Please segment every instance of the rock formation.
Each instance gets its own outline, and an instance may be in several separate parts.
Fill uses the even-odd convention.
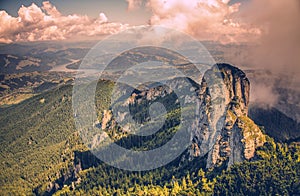
[[[191,160],[195,158],[207,155],[207,168],[218,166],[225,164],[229,166],[233,163],[251,159],[254,156],[256,148],[263,145],[265,141],[265,136],[256,124],[247,116],[249,100],[250,83],[244,72],[237,68],[227,64],[217,64],[204,74],[201,85],[188,78],[174,78],[165,82],[166,85],[145,85],[138,89],[120,87],[118,95],[113,106],[112,112],[108,111],[104,112],[100,127],[107,130],[116,128],[108,125],[118,125],[116,121],[121,123],[117,130],[121,130],[122,134],[130,132],[137,128],[130,120],[126,121],[127,117],[130,116],[140,124],[150,119],[149,112],[144,115],[140,110],[144,110],[148,106],[158,100],[163,104],[167,112],[178,109],[183,101],[188,107],[191,102],[195,113],[188,129],[191,129],[191,144],[187,152],[183,155],[182,160]],[[181,89],[181,94],[176,93],[171,89]],[[117,99],[127,96],[126,100],[118,101]],[[186,85],[184,81],[188,81],[192,86]],[[138,115],[132,115],[133,110]],[[174,127],[177,123],[169,125]],[[114,109],[119,112],[114,113]],[[181,108],[181,112],[185,109]]]
[[[193,159],[194,157],[203,156],[208,152],[207,165],[208,168],[220,165],[224,163],[229,166],[235,162],[239,162],[253,157],[256,148],[263,145],[265,141],[265,136],[259,128],[252,120],[247,117],[249,100],[250,83],[244,72],[237,68],[227,64],[219,64],[206,72],[203,78],[199,94],[200,102],[198,110],[201,111],[193,126],[193,136],[192,144],[189,151],[189,159]]]

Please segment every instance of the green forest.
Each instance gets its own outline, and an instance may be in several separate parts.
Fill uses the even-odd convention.
[[[0,195],[21,195],[100,195],[300,195],[300,144],[296,142],[288,143],[275,142],[271,137],[267,137],[267,142],[257,150],[255,156],[249,161],[235,164],[226,169],[226,164],[216,168],[206,169],[205,157],[197,158],[188,162],[182,162],[180,157],[163,167],[148,171],[138,172],[131,172],[115,168],[97,159],[82,142],[74,124],[72,108],[72,85],[65,85],[30,98],[18,104],[0,109]],[[148,145],[138,145],[138,138],[124,134],[121,138],[112,132],[118,130],[106,130],[121,145],[130,148],[154,148],[165,143],[176,131],[178,123],[180,110],[175,106],[169,109],[165,126],[156,135],[158,140],[151,136],[142,142]],[[102,80],[97,86],[95,102],[100,116],[102,111],[108,108],[114,83]],[[139,109],[133,107],[137,119],[141,120],[143,116]]]
[[[145,172],[129,172],[120,170],[101,163],[79,173],[82,181],[77,185],[66,186],[55,195],[67,195],[71,194],[79,195],[83,194],[92,195],[299,195],[300,191],[300,173],[298,172],[300,168],[300,145],[293,143],[289,145],[285,144],[275,143],[273,139],[268,138],[268,142],[261,148],[257,151],[257,155],[252,162],[244,162],[233,165],[227,170],[220,171],[221,167],[215,170],[202,168],[198,160],[188,166],[180,166],[176,165],[176,161],[162,168]]]

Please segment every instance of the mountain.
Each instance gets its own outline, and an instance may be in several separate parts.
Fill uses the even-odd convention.
[[[262,146],[265,141],[265,136],[257,125],[247,116],[248,112],[249,96],[250,84],[244,72],[233,66],[226,64],[218,64],[205,73],[201,85],[189,78],[175,78],[164,81],[164,84],[156,83],[149,85],[139,87],[139,89],[134,89],[130,86],[122,85],[115,91],[113,106],[108,110],[103,111],[98,126],[105,130],[116,130],[113,134],[109,131],[109,135],[102,135],[101,140],[109,136],[117,138],[119,144],[124,144],[127,148],[150,149],[164,145],[166,139],[174,136],[174,130],[170,131],[169,129],[181,126],[185,129],[191,130],[191,136],[186,137],[191,140],[191,145],[186,155],[182,159],[192,160],[193,158],[207,156],[207,168],[216,167],[225,164],[229,167],[234,163],[250,159],[254,156],[256,148]],[[160,103],[164,106],[165,113],[156,108],[158,112],[154,115],[157,119],[156,123],[151,122],[149,108],[154,103]],[[135,129],[146,134],[158,125],[155,136],[136,136],[131,134]],[[92,147],[96,145],[101,141],[93,139]],[[185,141],[185,135],[181,135],[181,139],[178,143]],[[131,122],[131,118],[142,126],[138,126]],[[190,122],[187,124],[181,123],[180,119]],[[142,141],[142,145],[138,145],[133,141]],[[163,138],[159,141],[155,140],[156,137]],[[177,143],[177,148],[182,147]],[[166,120],[164,124],[161,119]]]
[[[25,73],[38,71],[39,72],[43,72],[51,70],[58,71],[65,71],[67,72],[72,70],[78,68],[79,64],[94,43],[78,43],[74,44],[68,43],[59,43],[41,42],[43,43],[15,44],[0,45],[0,73],[6,74]]]
[[[39,94],[45,91],[48,91],[62,85],[71,84],[73,80],[72,74],[61,72],[45,72],[41,73],[35,72],[26,73],[10,74],[0,75],[0,107],[7,107],[13,104],[15,104],[27,99],[37,94]]]
[[[263,145],[265,141],[265,136],[256,124],[247,116],[248,111],[250,87],[250,83],[244,72],[237,68],[227,64],[217,64],[217,66],[206,72],[203,79],[199,94],[201,99],[198,110],[200,114],[195,123],[193,131],[194,133],[193,144],[190,153],[192,157],[198,156],[209,151],[207,163],[207,167],[209,167],[227,162],[228,167],[229,166],[236,162],[240,162],[244,160],[248,160],[254,156],[255,150],[258,147]],[[226,107],[222,110],[222,106]]]
[[[260,126],[262,126],[266,133],[278,141],[284,142],[297,141],[300,135],[300,129],[299,124],[300,120],[299,115],[300,117],[300,90],[295,79],[286,73],[282,72],[278,74],[265,70],[245,70],[248,77],[252,82],[252,92],[251,103],[249,109],[249,117],[254,120],[254,122]]]
[[[175,141],[174,149],[182,147],[179,142],[184,142],[186,138],[190,139],[192,145],[177,158],[165,166],[145,172],[130,172],[119,169],[108,169],[90,152],[77,153],[76,166],[88,172],[81,176],[81,182],[74,186],[75,190],[66,188],[58,192],[59,194],[78,193],[114,193],[118,195],[127,194],[166,195],[199,195],[203,194],[226,195],[288,194],[293,195],[299,193],[300,177],[296,172],[300,167],[299,143],[290,146],[275,143],[272,139],[265,135],[262,131],[248,116],[250,82],[243,71],[228,64],[218,64],[204,74],[201,85],[189,78],[177,77],[160,82],[148,83],[134,87],[121,83],[115,84],[112,105],[108,108],[103,109],[94,125],[106,132],[100,136],[94,137],[90,145],[96,146],[108,137],[112,138],[119,146],[138,151],[148,151],[164,146],[180,132],[180,126],[191,130],[191,135],[180,134],[182,141]],[[133,159],[123,156],[117,163],[128,163],[137,168],[141,167],[137,164],[146,165],[156,159],[165,160],[164,154],[157,156],[147,157],[136,164]],[[181,122],[188,121],[187,125]],[[226,172],[220,173],[227,168]]]
[[[183,125],[190,128],[191,135],[178,134],[183,138],[188,138],[192,145],[181,153],[178,157],[165,166],[148,171],[136,172],[127,171],[110,166],[95,157],[83,143],[79,133],[76,129],[72,109],[72,85],[59,85],[53,89],[34,96],[18,104],[1,109],[0,116],[0,167],[1,171],[0,180],[0,195],[12,194],[39,195],[68,195],[72,194],[109,195],[139,194],[150,195],[196,195],[201,193],[210,194],[227,192],[226,184],[232,184],[232,192],[240,190],[234,183],[241,185],[245,191],[250,191],[254,194],[263,192],[265,187],[272,187],[269,193],[282,194],[288,189],[292,193],[296,193],[299,182],[297,171],[300,165],[300,151],[298,145],[290,146],[279,145],[264,135],[251,119],[247,117],[249,100],[249,82],[242,71],[232,66],[225,64],[219,64],[204,74],[201,85],[189,78],[179,77],[167,80],[162,83],[147,83],[134,88],[130,86],[106,80],[99,80],[96,90],[95,102],[97,110],[98,118],[94,125],[101,128],[119,145],[127,149],[140,150],[152,150],[164,145],[180,131],[182,117],[189,122]],[[126,130],[126,123],[119,127],[120,117],[124,118],[129,114],[137,125],[144,125],[139,135],[131,134],[131,128]],[[147,131],[152,131],[152,118],[163,122],[151,136]],[[121,111],[125,108],[129,108],[129,113],[115,116],[114,109]],[[261,181],[250,178],[248,174],[255,176],[264,175]],[[259,188],[253,190],[247,183],[252,183]],[[226,175],[220,172],[225,167],[229,169]],[[98,144],[102,139],[92,140],[92,144]],[[280,178],[274,174],[285,173]],[[264,179],[273,179],[272,183]],[[171,89],[179,89],[180,93]],[[269,165],[261,164],[269,161]],[[174,146],[181,144],[176,141]]]
[[[2,66],[0,68],[0,72],[3,73],[7,74],[12,73],[29,72],[32,71],[43,71],[48,70],[52,67],[47,66],[43,66],[43,67],[40,66],[41,60],[37,58],[22,56],[23,57],[6,54],[0,54],[0,62]]]
[[[256,106],[251,106],[249,112],[249,116],[259,125],[264,127],[266,133],[278,141],[283,142],[285,142],[300,141],[300,126],[299,122],[298,122],[276,108],[272,107],[273,108],[267,108]]]
[[[0,120],[1,127],[0,132],[1,138],[0,142],[1,146],[1,161],[0,166],[2,171],[0,177],[1,191],[1,195],[25,193],[23,194],[31,194],[34,188],[49,181],[56,179],[60,174],[60,169],[68,166],[66,160],[70,160],[72,153],[68,140],[74,136],[73,134],[75,130],[71,116],[71,86],[67,85],[40,95],[35,96],[24,101],[19,104],[9,107],[1,109]]]

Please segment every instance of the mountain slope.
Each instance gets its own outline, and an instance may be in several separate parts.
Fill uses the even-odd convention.
[[[163,167],[149,171],[141,172],[131,172],[111,167],[99,160],[83,145],[79,136],[75,129],[71,105],[72,85],[66,85],[33,97],[13,106],[1,109],[0,118],[0,142],[1,148],[0,167],[1,171],[0,180],[0,195],[23,193],[27,194],[47,195],[55,193],[59,195],[80,193],[85,195],[88,191],[91,195],[104,194],[146,193],[151,190],[150,195],[187,194],[196,194],[202,192],[212,194],[215,176],[220,174],[223,165],[230,168],[231,164],[245,160],[262,159],[268,157],[268,146],[259,147],[265,142],[265,138],[260,129],[247,117],[249,82],[243,72],[229,65],[219,64],[217,69],[212,69],[206,73],[205,81],[200,85],[190,79],[182,78],[175,78],[169,81],[170,86],[180,86],[188,91],[193,91],[197,98],[185,96],[177,96],[165,86],[155,85],[144,86],[134,91],[129,98],[130,109],[135,121],[144,123],[149,121],[149,114],[147,110],[141,110],[147,105],[156,101],[167,104],[166,113],[159,114],[158,117],[166,117],[166,124],[153,136],[137,137],[121,129],[115,129],[117,125],[110,113],[110,102],[115,83],[103,80],[98,82],[95,101],[98,111],[99,122],[95,125],[101,127],[120,145],[126,148],[148,150],[165,144],[178,130],[178,125],[180,121],[180,113],[186,110],[196,111],[200,118],[194,119],[193,128],[192,146],[171,163]],[[196,152],[211,141],[205,137],[204,132],[212,137],[215,132],[220,133],[216,140],[212,140],[212,146],[203,154]],[[198,107],[194,108],[180,108],[177,99],[182,99],[190,103],[194,101],[198,103]],[[216,122],[215,118],[221,116],[223,121],[216,131],[210,128],[205,131],[203,127]],[[291,162],[296,164],[292,169],[298,168],[299,156],[298,151],[294,149],[295,154],[283,156],[292,156]],[[194,88],[188,88],[181,82],[188,80]],[[226,96],[223,100],[217,99],[220,92]],[[223,113],[219,113],[218,106],[225,106]],[[257,147],[263,158],[255,156]],[[221,190],[224,184],[220,181],[217,190]],[[213,79],[218,82],[209,84],[209,79]],[[221,88],[226,91],[216,91]]]
[[[65,86],[57,90],[33,97],[21,103],[2,110],[0,116],[0,121],[1,127],[0,132],[1,138],[0,142],[1,146],[1,161],[0,165],[3,172],[0,179],[1,191],[8,192],[19,192],[29,193],[38,185],[51,179],[55,179],[59,172],[60,168],[64,167],[63,157],[69,159],[70,154],[66,152],[67,146],[65,142],[74,131],[73,123],[71,118],[71,107],[70,103],[71,93],[71,86]]]
[[[214,67],[205,73],[199,94],[200,98],[200,105],[198,109],[200,113],[199,118],[197,118],[193,130],[195,136],[193,139],[193,144],[190,153],[191,157],[203,156],[203,152],[209,152],[208,154],[207,167],[219,166],[226,163],[229,166],[236,162],[240,162],[244,160],[248,160],[253,157],[256,148],[263,145],[265,138],[262,132],[254,122],[247,116],[248,110],[250,88],[250,84],[244,72],[239,69],[227,64],[218,64]]]
[[[295,141],[300,141],[300,123],[293,119],[287,116],[276,108],[263,108],[255,106],[254,107],[250,107],[249,114],[250,116],[258,125],[263,126],[267,134],[274,138],[278,141],[284,142]]]

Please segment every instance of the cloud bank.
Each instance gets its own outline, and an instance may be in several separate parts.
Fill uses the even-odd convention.
[[[253,41],[261,34],[261,30],[255,26],[251,25],[242,21],[236,16],[240,11],[240,3],[229,4],[229,0],[191,0],[187,1],[177,0],[126,0],[128,4],[128,10],[131,11],[145,5],[153,13],[149,21],[150,25],[160,25],[180,30],[185,32],[193,36],[198,39],[205,40],[217,40],[224,43],[235,42]],[[22,6],[18,12],[18,17],[11,16],[4,10],[0,11],[0,42],[30,41],[47,40],[60,40],[72,38],[79,36],[93,36],[116,33],[128,27],[128,25],[119,23],[110,23],[104,13],[101,13],[98,18],[92,19],[87,16],[79,15],[75,14],[66,16],[62,15],[50,2],[46,1],[40,8],[35,3],[28,7]]]
[[[299,108],[300,82],[300,21],[300,0],[286,0],[282,1],[266,0],[252,0],[243,14],[247,17],[248,20],[262,27],[263,31],[262,35],[258,41],[258,45],[250,50],[247,61],[251,62],[254,68],[269,71],[272,75],[264,77],[276,77],[266,86],[264,86],[263,81],[254,85],[253,89],[259,89],[259,87],[265,87],[260,89],[265,91],[256,93],[257,97],[261,96],[259,101],[274,106],[281,106],[281,108],[286,108],[286,102]],[[281,93],[274,89],[282,88],[289,89],[289,92]],[[287,115],[294,119],[295,117],[300,115],[298,109],[298,115],[292,113],[286,112]],[[279,96],[282,102],[284,103],[280,103]],[[264,97],[260,95],[266,95]]]
[[[39,7],[34,3],[28,7],[22,6],[18,12],[18,17],[10,16],[6,11],[2,10],[0,12],[0,42],[8,43],[18,41],[31,41],[54,40],[62,40],[75,38],[79,36],[88,38],[92,36],[98,36],[116,33],[127,28],[128,25],[119,23],[114,23],[108,22],[108,20],[104,13],[100,13],[97,19],[92,19],[87,16],[78,15],[76,14],[65,16],[60,13],[49,1],[43,2],[43,7]]]
[[[252,59],[249,59],[254,63],[256,67],[269,70],[276,73],[283,73],[289,75],[295,73],[299,75],[300,73],[300,26],[300,0],[287,0],[283,1],[265,0],[264,1],[258,0],[252,0],[249,5],[248,10],[244,12],[248,17],[249,21],[255,22],[258,25],[264,27],[264,32],[258,41],[259,45],[251,52]]]
[[[177,0],[167,0],[163,1],[159,0],[147,0],[146,6],[152,10],[153,14],[150,20],[150,24],[155,25],[161,25],[180,30],[185,32],[200,40],[216,40],[223,43],[234,42],[245,42],[254,41],[261,33],[260,29],[243,21],[236,17],[236,15],[240,10],[240,3],[237,3],[230,5],[228,0],[191,0],[187,1]]]

